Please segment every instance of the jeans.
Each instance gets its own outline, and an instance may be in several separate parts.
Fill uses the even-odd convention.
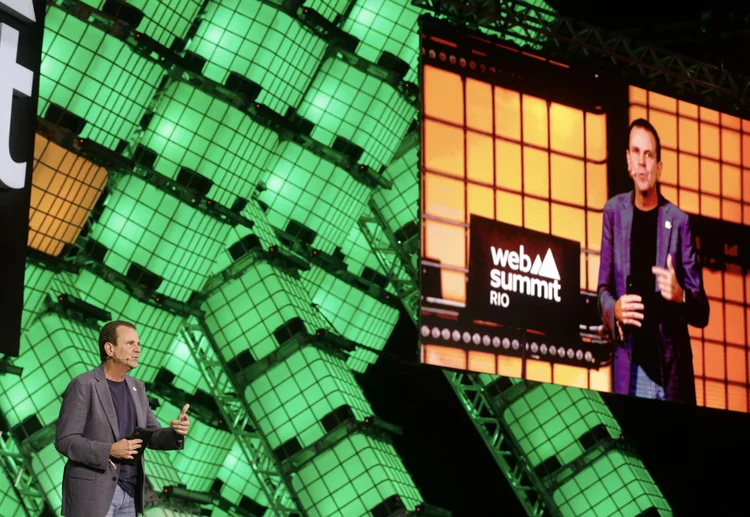
[[[121,487],[117,484],[115,491],[111,504],[111,505],[106,517],[135,517],[136,515],[134,498],[130,497],[127,493],[123,491]]]
[[[665,392],[664,388],[653,381],[642,368],[634,363],[632,366],[631,389],[631,393],[637,397],[659,400],[664,400],[665,396]]]

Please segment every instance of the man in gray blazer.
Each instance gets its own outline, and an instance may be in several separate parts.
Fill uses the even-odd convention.
[[[703,286],[701,266],[696,257],[688,215],[661,195],[657,186],[662,170],[660,139],[655,129],[647,120],[637,119],[631,123],[626,154],[628,168],[635,190],[612,197],[604,206],[598,291],[599,307],[603,322],[618,343],[614,355],[614,392],[641,397],[696,404],[696,397],[691,345],[687,326],[705,327],[709,319],[709,305]]]
[[[68,517],[135,517],[136,512],[143,513],[145,474],[141,439],[127,439],[137,427],[154,429],[148,448],[167,450],[182,450],[189,429],[188,404],[184,406],[177,420],[171,420],[169,428],[162,428],[149,406],[143,382],[127,375],[138,364],[141,348],[137,332],[132,324],[124,321],[113,321],[103,326],[99,338],[99,349],[102,365],[71,380],[65,392],[56,428],[56,449],[68,459],[64,470],[62,492],[62,515]]]

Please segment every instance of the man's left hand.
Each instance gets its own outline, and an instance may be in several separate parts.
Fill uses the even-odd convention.
[[[652,266],[652,273],[656,275],[659,289],[662,295],[665,300],[680,303],[683,301],[683,290],[678,282],[675,270],[672,261],[671,254],[668,254],[667,259],[667,269],[656,266]]]
[[[171,420],[170,425],[176,434],[183,436],[187,435],[189,429],[190,423],[189,418],[187,412],[189,408],[189,404],[185,404],[181,411],[179,416],[177,420]]]

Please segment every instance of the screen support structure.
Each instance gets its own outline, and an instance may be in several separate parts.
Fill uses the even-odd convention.
[[[257,421],[253,416],[239,384],[232,376],[203,320],[194,317],[181,328],[181,333],[199,368],[202,376],[222,413],[229,428],[257,479],[260,487],[267,499],[268,506],[275,516],[280,517],[299,515],[301,506],[296,499],[296,494],[291,488],[291,482],[274,461],[272,451],[265,437],[260,433],[250,433],[245,430],[245,425],[250,422],[254,429],[259,429]]]
[[[549,57],[562,56],[566,59],[580,59],[629,72],[632,76],[668,84],[672,87],[699,96],[720,101],[728,112],[750,109],[750,78],[732,72],[721,67],[686,57],[673,52],[644,44],[560,14],[554,11],[520,1],[507,2],[500,0],[473,0],[466,2],[451,0],[411,0],[414,5],[433,12],[438,16],[465,21],[474,26],[478,25],[494,31],[502,38],[512,30],[514,39],[523,39],[530,45],[540,45],[546,42],[545,49],[550,53]]]
[[[22,445],[15,439],[9,436],[4,436],[0,432],[0,462],[8,480],[12,482],[13,489],[27,517],[34,517],[42,514],[47,505],[47,499],[36,476],[31,468],[31,458],[24,450]]]

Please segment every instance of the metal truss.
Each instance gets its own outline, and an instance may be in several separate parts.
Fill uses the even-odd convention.
[[[590,62],[614,67],[635,77],[661,81],[682,92],[690,92],[707,100],[713,97],[726,103],[728,112],[739,108],[750,109],[750,78],[726,70],[722,67],[699,61],[668,50],[658,48],[559,14],[554,11],[517,0],[412,0],[413,4],[436,14],[469,24],[490,29],[501,37],[509,36],[526,41],[531,46],[543,45],[548,52],[564,59],[582,58]]]
[[[559,514],[543,483],[535,475],[526,458],[515,444],[499,409],[490,399],[476,374],[443,370],[445,376],[492,455],[529,516],[536,517]],[[389,229],[380,211],[370,202],[372,215],[361,218],[359,224],[387,277],[399,295],[404,306],[417,327],[419,326],[419,279],[417,271],[412,265],[414,257]]]
[[[225,421],[241,450],[256,479],[260,489],[266,497],[268,507],[276,517],[304,516],[305,514],[292,488],[289,476],[281,473],[280,467],[275,460],[272,449],[266,439],[258,430],[258,423],[252,415],[241,386],[235,381],[203,321],[192,317],[179,332],[189,348],[198,367],[224,417]]]
[[[0,464],[13,490],[17,496],[22,507],[27,517],[37,517],[43,514],[48,503],[39,481],[31,468],[31,459],[22,446],[13,438],[6,438],[0,431]]]

